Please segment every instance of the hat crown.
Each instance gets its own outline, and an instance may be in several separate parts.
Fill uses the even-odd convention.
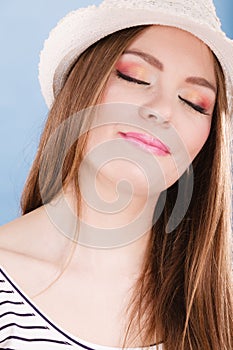
[[[43,50],[41,51],[39,69],[39,78],[43,95],[44,95],[47,105],[51,107],[54,99],[63,86],[70,68],[74,65],[80,54],[97,41],[114,32],[139,25],[164,25],[176,27],[191,33],[204,42],[210,48],[217,58],[222,66],[226,81],[226,85],[229,109],[233,108],[233,41],[225,36],[227,35],[221,29],[221,23],[217,16],[213,0],[103,0],[99,6],[93,5],[73,11],[63,18],[51,32],[48,39],[45,41]]]
[[[188,17],[194,21],[199,23],[203,23],[211,27],[216,30],[221,30],[221,24],[219,19],[216,14],[216,10],[214,4],[212,0],[103,0],[100,6],[104,8],[115,8],[136,9],[140,9],[158,11],[164,12],[168,14],[172,14],[178,16],[183,16]]]

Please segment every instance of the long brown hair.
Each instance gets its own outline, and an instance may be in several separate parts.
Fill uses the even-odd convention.
[[[166,226],[175,203],[179,185],[176,183],[168,189],[163,212],[153,225],[151,239],[146,252],[143,269],[134,287],[129,305],[126,311],[128,323],[123,346],[129,346],[138,339],[146,346],[153,344],[155,339],[162,339],[165,350],[226,350],[233,349],[233,312],[231,266],[231,189],[230,122],[226,96],[224,75],[218,61],[214,57],[218,92],[210,133],[207,141],[193,163],[194,175],[194,187],[191,202],[183,220],[172,232],[166,234]],[[80,206],[80,191],[76,174],[82,159],[88,135],[78,138],[69,150],[68,154],[64,157],[64,149],[69,136],[73,131],[72,125],[68,123],[56,137],[53,147],[45,160],[45,178],[39,181],[39,170],[42,165],[43,152],[51,136],[61,123],[75,113],[99,102],[103,93],[106,83],[115,63],[125,49],[145,27],[141,26],[120,31],[106,37],[86,50],[79,58],[69,73],[63,88],[56,97],[55,102],[49,114],[34,163],[29,174],[21,200],[22,215],[27,213],[50,201],[61,189],[61,184],[56,178],[62,167],[62,186],[67,186],[72,180],[75,185],[78,207]],[[84,118],[76,128],[77,135],[84,127],[92,121]]]

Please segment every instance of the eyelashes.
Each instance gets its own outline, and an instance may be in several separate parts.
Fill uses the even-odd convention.
[[[190,101],[183,98],[179,95],[178,94],[178,98],[184,103],[189,106],[196,111],[200,113],[206,115],[210,115],[208,114],[206,109],[200,106],[195,104]]]
[[[140,85],[149,86],[152,85],[148,82],[134,78],[130,76],[125,74],[118,70],[116,70],[116,76],[119,78],[131,83],[134,83]],[[179,95],[178,96],[178,97],[180,100],[182,102],[193,110],[201,114],[206,115],[210,115],[206,112],[208,111],[203,107],[199,105],[195,104],[188,100],[183,98]]]
[[[140,85],[144,85],[148,86],[151,84],[148,82],[144,82],[146,81],[139,80],[128,75],[126,75],[118,70],[116,70],[116,73],[117,77],[125,80],[129,82],[132,82]]]

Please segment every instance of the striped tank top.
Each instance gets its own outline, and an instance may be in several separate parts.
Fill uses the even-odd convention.
[[[119,350],[122,348],[104,346],[91,343],[80,339],[64,330],[54,323],[49,317],[39,310],[37,306],[26,296],[18,286],[2,268],[0,268],[0,349],[3,350],[82,350]],[[156,346],[154,345],[149,347],[150,350],[162,350],[162,344]],[[147,348],[128,348],[132,350],[141,350]]]

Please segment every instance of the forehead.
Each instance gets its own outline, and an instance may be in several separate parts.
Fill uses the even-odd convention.
[[[189,32],[174,27],[157,25],[153,25],[145,28],[145,30],[129,45],[128,49],[138,49],[151,54],[157,58],[163,63],[165,68],[170,64],[178,65],[180,69],[184,68],[193,70],[193,71],[208,77],[214,79],[215,75],[213,54],[207,45]]]

